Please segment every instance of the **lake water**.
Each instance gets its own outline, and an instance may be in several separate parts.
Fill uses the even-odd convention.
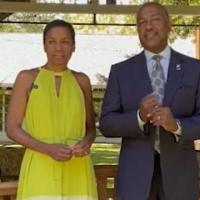
[[[121,61],[127,59],[128,56],[134,55],[138,53],[142,50],[140,46],[139,41],[137,36],[125,36],[117,35],[113,36],[99,35],[76,35],[76,50],[73,55],[69,64],[70,68],[78,71],[82,71],[90,77],[92,84],[98,84],[97,74],[99,73],[107,77],[109,73],[111,65]],[[19,33],[0,33],[0,44],[1,48],[0,59],[0,83],[13,83],[16,77],[17,73],[21,70],[40,66],[45,63],[46,59],[45,53],[43,51],[42,39],[42,35],[38,33],[32,33],[34,34],[26,33],[25,34]],[[187,55],[194,57],[195,55],[195,45],[193,42],[193,38],[186,39],[188,40],[177,39],[172,45],[173,48]]]

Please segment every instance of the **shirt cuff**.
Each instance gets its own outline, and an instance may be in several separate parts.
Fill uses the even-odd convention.
[[[174,136],[175,136],[176,142],[179,142],[181,134],[182,134],[182,129],[180,121],[177,119],[176,120],[176,121],[178,128],[177,130],[173,132]]]
[[[143,131],[144,129],[144,127],[143,127],[146,123],[141,119],[139,113],[139,109],[137,112],[137,116],[138,124],[141,130]]]

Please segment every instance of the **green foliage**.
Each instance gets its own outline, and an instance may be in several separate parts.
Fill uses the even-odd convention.
[[[136,20],[134,15],[115,15],[99,14],[95,15],[91,14],[68,14],[60,13],[62,14],[52,13],[39,14],[37,13],[15,13],[8,18],[12,21],[17,21],[21,23],[15,24],[0,24],[0,32],[41,32],[43,28],[43,24],[57,18],[66,20],[74,24],[76,29],[77,33],[84,34],[101,34],[130,35],[137,34],[136,27],[135,29]],[[175,25],[170,36],[171,43],[177,36],[184,38],[194,34],[195,29],[190,26],[200,24],[200,16],[188,16],[172,15],[171,18],[172,24]],[[200,0],[154,0],[165,5],[175,5],[179,6],[182,5],[187,6],[200,5]],[[129,0],[129,4],[139,4],[149,1],[147,0],[143,0],[142,2],[138,0]],[[38,24],[24,24],[20,22],[25,22],[40,23]],[[60,4],[64,2],[64,0],[59,0]],[[43,2],[47,2],[47,0],[43,0]]]
[[[55,14],[45,14],[27,13],[15,13],[9,17],[9,20],[12,21],[18,22],[20,23],[10,24],[4,24],[2,25],[6,28],[5,29],[9,26],[12,26],[13,28],[11,32],[29,32],[27,33],[34,32],[41,32],[43,29],[44,24],[40,24],[40,22],[45,22],[43,23],[48,22],[54,19],[55,18]],[[38,22],[39,22],[37,25],[34,24]]]
[[[119,153],[120,147],[120,145],[118,144],[98,144],[96,143],[92,145],[91,151],[92,159],[94,164],[117,164],[118,160]]]
[[[15,32],[15,26],[14,26],[11,24],[0,24],[0,32]]]
[[[189,36],[194,35],[195,31],[195,27],[199,25],[200,23],[200,17],[198,16],[190,16],[178,15],[175,15],[171,16],[171,21],[174,26],[171,35],[170,40],[171,42],[178,36],[184,39],[188,37]],[[200,0],[161,0],[157,2],[159,2],[163,4],[177,6],[196,6],[200,4]]]
[[[172,18],[171,16],[171,21],[174,26],[173,27],[172,33],[171,35],[173,36],[172,39],[176,37],[176,36],[180,36],[181,38],[185,38],[191,35],[194,35],[195,31],[196,25],[198,25],[200,21],[200,17],[195,16],[191,17],[193,16],[173,16]],[[182,25],[183,26],[178,26],[178,25]]]

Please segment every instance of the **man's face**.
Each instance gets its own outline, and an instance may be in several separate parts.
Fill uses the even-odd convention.
[[[141,43],[144,48],[145,49],[154,53],[158,53],[162,51],[166,46],[168,41],[168,35],[171,29],[171,26],[166,15],[166,14],[162,8],[156,5],[146,5],[140,10],[137,16],[137,27],[139,35],[139,38]]]

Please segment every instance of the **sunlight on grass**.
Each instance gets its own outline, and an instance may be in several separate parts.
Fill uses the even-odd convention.
[[[120,149],[120,145],[118,144],[98,144],[96,143],[92,145],[91,152],[92,157],[94,164],[117,164],[118,160],[119,151]]]

